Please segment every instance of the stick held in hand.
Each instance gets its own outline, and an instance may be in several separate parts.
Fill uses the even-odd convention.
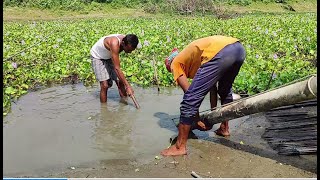
[[[137,101],[134,95],[133,94],[129,96],[132,98],[132,99],[137,109],[141,108],[140,107],[140,106]]]

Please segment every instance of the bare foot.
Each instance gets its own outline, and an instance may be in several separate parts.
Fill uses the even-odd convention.
[[[214,131],[216,134],[216,135],[223,136],[223,137],[230,136],[229,130],[224,130],[221,128],[218,129]]]
[[[171,146],[167,149],[162,150],[160,154],[164,156],[173,156],[186,155],[187,153],[186,149],[184,148],[182,148],[178,149],[175,144]]]

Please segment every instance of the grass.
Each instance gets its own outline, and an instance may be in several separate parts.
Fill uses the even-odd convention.
[[[138,11],[140,10],[126,8],[118,9],[112,9],[109,7],[101,7],[101,11],[100,9],[88,11],[89,10],[83,11],[71,11],[57,10],[53,10],[43,9],[45,10],[31,8],[15,7],[8,7],[3,9],[3,19],[4,21],[27,20],[50,20],[67,19],[71,19],[94,18],[102,18],[127,17],[131,17],[148,16],[142,11]]]
[[[118,8],[114,8],[107,4],[99,4],[101,5],[89,6],[85,9],[87,10],[79,11],[50,10],[46,9],[42,10],[40,9],[17,7],[7,7],[3,8],[3,21],[13,21],[20,20],[24,21],[31,20],[52,20],[65,19],[63,20],[72,19],[95,18],[106,18],[129,17],[152,17],[163,16],[163,14],[150,14],[143,11],[143,9]],[[230,11],[236,12],[241,14],[250,12],[251,13],[279,13],[292,12],[283,8],[281,4],[277,3],[272,3],[268,4],[262,3],[253,3],[247,6],[231,5],[221,5],[221,8]],[[289,3],[295,9],[297,13],[302,12],[317,12],[317,1],[313,0],[305,0],[304,2],[300,1]]]
[[[255,2],[257,3],[253,3],[247,6],[231,5],[225,7],[229,9],[229,10],[234,11],[241,13],[250,12],[256,12],[275,13],[281,13],[292,12],[283,8],[283,5],[279,3],[273,3],[267,4],[260,2]],[[311,12],[317,12],[317,1],[311,0],[307,0],[303,2],[300,2],[302,1],[289,3],[289,5],[293,7],[298,13]]]

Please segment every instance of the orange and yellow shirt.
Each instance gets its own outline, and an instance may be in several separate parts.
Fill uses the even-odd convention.
[[[226,46],[234,43],[240,40],[232,37],[228,37],[219,35],[214,35],[216,36],[211,36],[199,39],[192,42],[183,49],[174,59],[171,64],[171,71],[173,74],[175,82],[181,75],[184,75],[192,80],[200,66],[206,63],[212,59],[216,54]]]

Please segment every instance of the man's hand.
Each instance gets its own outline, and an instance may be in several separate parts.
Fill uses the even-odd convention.
[[[213,126],[209,126],[211,125],[207,126],[204,122],[200,120],[198,121],[197,122],[195,129],[197,129],[201,131],[206,131],[211,130]]]
[[[202,129],[202,131],[206,131],[207,127],[205,125],[202,121],[197,121],[197,126],[201,128],[201,129],[198,130],[201,130]]]
[[[131,86],[129,84],[127,87],[126,85],[126,89],[125,87],[127,95],[130,97],[132,97],[130,96],[134,94],[134,92]]]
[[[120,88],[122,89],[118,88],[119,94],[121,98],[127,97],[128,96],[124,88]]]

